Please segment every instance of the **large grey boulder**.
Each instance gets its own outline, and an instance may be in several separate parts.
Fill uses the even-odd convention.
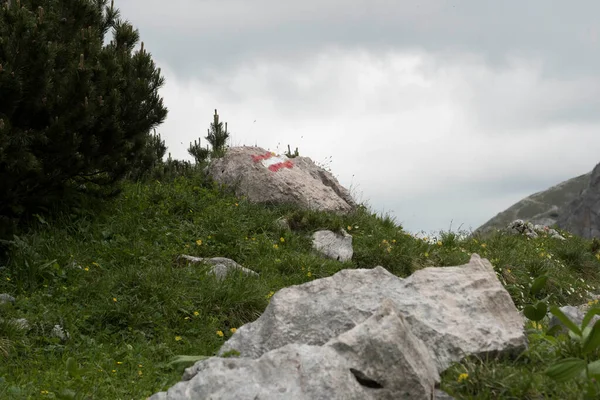
[[[223,358],[215,357],[196,363],[193,374],[186,373],[183,380],[165,392],[151,396],[151,400],[199,399],[252,400],[259,398],[263,400],[326,400],[403,399],[431,399],[439,382],[439,375],[434,362],[423,342],[413,335],[392,301],[386,299],[375,313],[361,324],[320,346],[296,343],[286,345],[266,353],[257,359],[247,358]]]
[[[259,147],[242,146],[229,148],[224,157],[213,160],[207,168],[207,174],[218,183],[233,188],[237,196],[244,196],[251,202],[271,204],[293,204],[305,209],[346,213],[355,209],[356,205],[349,192],[342,186],[332,174],[315,164],[310,158],[304,157],[289,158],[275,155]]]
[[[600,163],[592,171],[589,183],[579,196],[564,207],[563,211],[557,221],[557,225],[562,229],[566,230],[573,234],[587,239],[600,237]]]
[[[377,310],[384,298],[390,298],[402,312],[414,334],[423,340],[432,352],[440,371],[445,370],[452,362],[462,359],[465,354],[480,354],[511,349],[522,349],[526,344],[523,321],[510,296],[498,279],[490,262],[473,253],[468,264],[451,267],[430,267],[417,271],[405,279],[401,279],[379,266],[372,269],[343,270],[329,277],[282,289],[274,294],[265,312],[255,321],[239,328],[236,332],[220,349],[219,355],[235,348],[244,357],[258,358],[266,352],[291,343],[322,344],[362,322]]]
[[[568,305],[559,308],[563,313],[569,319],[573,322],[580,328],[586,314],[581,306],[575,306]],[[555,326],[559,326],[561,327],[560,331],[563,333],[568,333],[568,328],[555,316],[549,313],[550,318],[549,325],[549,329]],[[599,319],[600,321],[600,316],[596,315],[591,320],[588,326],[593,326]]]
[[[245,392],[263,399],[391,399],[400,398],[429,399],[441,373],[453,363],[470,354],[482,355],[503,353],[516,354],[528,347],[523,320],[506,290],[498,280],[491,264],[474,253],[468,264],[451,267],[433,267],[422,269],[405,279],[398,278],[383,268],[343,270],[330,277],[282,289],[273,296],[265,312],[255,321],[240,327],[217,353],[221,356],[234,349],[242,358],[236,359],[214,357],[197,363],[186,370],[182,381],[164,393],[155,394],[151,400],[167,399],[172,400],[203,398],[246,399]],[[228,397],[227,393],[237,393],[240,397]]]

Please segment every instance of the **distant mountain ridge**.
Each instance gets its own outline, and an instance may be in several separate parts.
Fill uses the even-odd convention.
[[[505,210],[499,213],[484,224],[475,230],[475,233],[485,234],[495,229],[503,229],[511,222],[517,219],[521,219],[536,224],[551,226],[557,223],[561,217],[567,210],[567,206],[580,197],[590,184],[592,172],[572,178],[553,186],[546,190],[535,193],[521,200]]]

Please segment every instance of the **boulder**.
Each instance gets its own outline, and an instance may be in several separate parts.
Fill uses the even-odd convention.
[[[335,233],[329,230],[321,230],[314,233],[312,238],[313,240],[313,248],[321,254],[329,258],[342,262],[351,260],[353,255],[352,240],[352,236],[347,233],[344,229],[341,229],[340,233]]]
[[[252,400],[259,398],[264,400],[287,399],[307,400],[320,399],[409,399],[431,399],[440,380],[435,364],[423,342],[414,336],[391,300],[386,299],[373,315],[357,326],[320,346],[297,343],[292,343],[266,353],[257,359],[245,358],[224,358],[214,357],[198,362],[194,367],[193,374],[187,374],[183,380],[165,392],[151,396],[151,400],[199,399]]]
[[[264,313],[255,321],[240,327],[218,352],[219,357],[232,350],[239,352],[240,359],[213,357],[199,362],[186,370],[183,380],[167,391],[153,396],[152,400],[166,399],[173,400],[198,398],[281,399],[287,398],[302,399],[430,399],[439,380],[439,375],[453,363],[469,355],[517,354],[527,347],[523,320],[508,293],[499,281],[490,262],[473,253],[468,264],[449,267],[431,267],[420,270],[405,279],[399,278],[379,266],[372,269],[351,269],[343,270],[329,277],[282,289],[273,295]]]
[[[347,189],[342,186],[332,174],[315,164],[310,158],[304,157],[287,158],[286,156],[278,156],[259,147],[242,146],[229,148],[226,154],[221,158],[213,160],[207,168],[207,173],[213,180],[234,190],[237,196],[244,196],[251,202],[266,204],[293,204],[305,209],[343,213],[350,212],[356,208],[356,204]]]
[[[592,171],[588,185],[578,197],[565,206],[560,216],[557,221],[557,225],[562,229],[566,230],[575,235],[588,239],[600,237],[600,163]]]

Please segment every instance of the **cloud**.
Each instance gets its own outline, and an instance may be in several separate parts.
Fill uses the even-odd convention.
[[[459,1],[437,0],[404,1],[400,0],[341,0],[286,2],[271,0],[172,0],[167,3],[157,0],[121,0],[116,3],[123,15],[139,28],[147,49],[168,60],[179,76],[200,77],[207,65],[218,68],[244,63],[251,57],[276,55],[281,60],[300,55],[307,57],[321,52],[323,48],[335,45],[346,48],[367,48],[372,51],[423,49],[429,52],[466,53],[480,54],[489,66],[506,67],[507,55],[518,54],[523,57],[538,57],[547,61],[544,74],[566,76],[595,75],[600,66],[599,37],[600,27],[596,16],[600,14],[600,3],[593,0],[582,0],[576,3],[540,0],[483,2],[479,0],[465,0]]]

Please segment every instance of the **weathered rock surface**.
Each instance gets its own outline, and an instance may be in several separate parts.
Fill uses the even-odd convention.
[[[434,362],[424,344],[410,332],[403,318],[390,300],[384,300],[380,308],[369,318],[354,328],[320,346],[295,343],[268,352],[256,359],[246,358],[221,358],[215,357],[196,363],[191,374],[186,372],[184,379],[166,392],[155,395],[150,400],[169,399],[195,399],[252,400],[259,398],[264,400],[287,399],[307,400],[364,399],[430,399],[439,381],[439,376]]]
[[[474,253],[468,264],[452,267],[430,267],[417,271],[405,279],[398,278],[380,266],[370,269],[343,270],[330,277],[282,289],[275,294],[263,315],[255,321],[241,327],[220,349],[219,354],[235,348],[244,357],[257,358],[266,352],[291,343],[302,343],[320,345],[355,326],[373,314],[385,298],[390,298],[402,312],[415,335],[423,340],[433,352],[439,369],[443,371],[454,361],[460,360],[464,354],[482,353],[511,348],[522,348],[526,343],[522,320],[509,294],[498,280],[491,264]]]
[[[306,209],[346,213],[355,209],[356,205],[347,189],[340,185],[336,178],[329,172],[317,166],[310,158],[304,157],[287,158],[286,156],[277,156],[259,147],[242,146],[229,148],[224,157],[213,160],[207,169],[208,175],[218,183],[223,184],[234,189],[237,196],[246,196],[249,201],[258,203],[275,204],[293,204]]]
[[[212,266],[211,267],[208,273],[214,274],[218,280],[222,281],[231,271],[239,271],[249,276],[259,276],[259,274],[251,270],[240,265],[233,260],[227,258],[221,257],[205,258],[186,255],[180,255],[178,258],[178,262],[183,263],[204,263]]]
[[[352,236],[342,229],[340,233],[336,233],[329,230],[321,230],[314,233],[312,237],[313,241],[313,247],[316,251],[329,258],[342,262],[351,260],[353,255]]]
[[[562,229],[566,230],[575,235],[590,239],[600,237],[600,163],[593,170],[588,185],[580,195],[565,206],[556,223]]]
[[[549,226],[554,225],[563,213],[563,208],[572,201],[579,197],[581,193],[589,184],[592,172],[564,181],[546,190],[535,193],[521,200],[505,210],[499,213],[484,224],[475,230],[475,233],[485,234],[496,229],[503,229],[511,222],[518,219],[528,221],[534,224]]]
[[[167,399],[174,400],[198,398],[215,399],[288,399],[430,399],[440,375],[451,363],[471,354],[518,353],[527,347],[523,321],[511,298],[497,278],[491,263],[474,253],[468,264],[451,267],[432,267],[417,271],[406,279],[398,278],[383,268],[343,270],[330,277],[282,289],[273,296],[265,312],[255,321],[240,327],[218,352],[220,356],[233,349],[242,355],[236,359],[215,357],[201,361],[186,370],[183,380],[165,392],[154,395],[151,400]]]

